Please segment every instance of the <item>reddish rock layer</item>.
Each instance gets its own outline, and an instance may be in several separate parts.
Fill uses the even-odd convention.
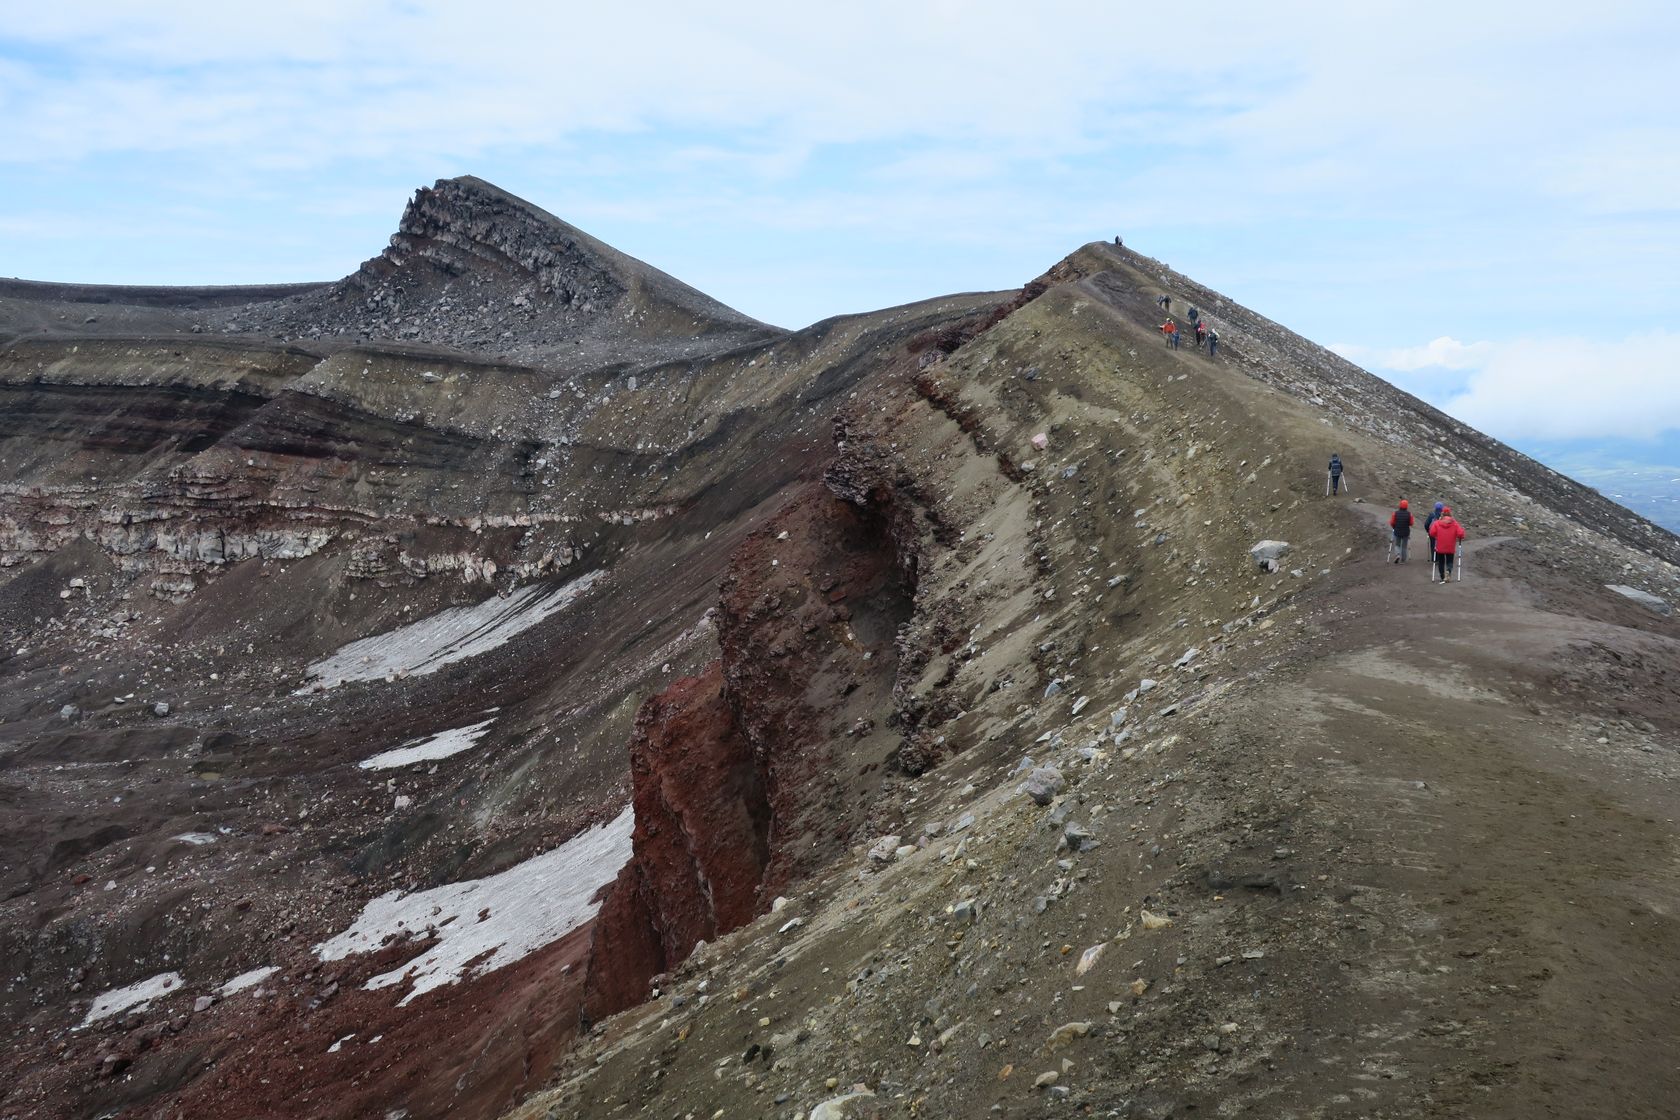
[[[613,965],[593,971],[590,1012],[598,1013],[632,1005],[644,996],[648,979],[685,957],[696,942],[749,921],[767,857],[765,834],[768,814],[763,776],[724,698],[721,662],[714,661],[700,675],[682,678],[641,706],[631,747],[636,857],[623,868],[597,918],[593,959]]]
[[[853,840],[880,768],[900,745],[896,729],[876,726],[874,715],[893,709],[898,630],[911,614],[912,590],[884,519],[813,484],[737,550],[722,586],[717,621],[722,657],[697,677],[683,678],[642,706],[631,748],[636,827],[633,858],[610,889],[594,930],[586,1009],[595,1018],[644,999],[651,978],[681,963],[697,943],[743,925],[791,883],[835,858]]]

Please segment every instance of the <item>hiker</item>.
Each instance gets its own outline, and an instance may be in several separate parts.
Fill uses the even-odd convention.
[[[1339,493],[1343,471],[1343,466],[1338,453],[1333,453],[1328,464],[1330,491],[1331,497]]]
[[[1443,502],[1437,501],[1434,505],[1432,512],[1427,516],[1424,525],[1425,534],[1431,541],[1431,557],[1432,577],[1433,579],[1433,568],[1436,562],[1433,546],[1433,539],[1431,532],[1434,524],[1441,516],[1444,506]]]
[[[1219,337],[1216,329],[1210,329],[1208,332],[1208,353],[1210,358],[1214,356],[1218,343]]]
[[[1193,324],[1197,323],[1199,319],[1199,310],[1193,306],[1190,306],[1187,311],[1187,319]]]
[[[1435,564],[1431,580],[1438,578],[1444,585],[1453,571],[1455,556],[1459,543],[1465,539],[1465,529],[1453,518],[1450,506],[1443,506],[1440,516],[1435,520],[1429,531],[1434,546]]]
[[[1117,247],[1122,247],[1123,244],[1121,236],[1117,234],[1114,238],[1114,245]]]
[[[1413,516],[1410,511],[1408,500],[1401,498],[1397,510],[1391,515],[1390,522],[1394,555],[1392,559],[1396,563],[1406,563],[1410,532],[1413,524]]]
[[[1171,298],[1167,295],[1163,294],[1158,297],[1157,303],[1165,312],[1170,313]]]
[[[1170,317],[1159,327],[1165,336],[1168,347],[1176,349],[1178,345],[1178,328],[1175,322]]]
[[[1204,323],[1197,321],[1194,327],[1195,338],[1198,348],[1202,347],[1205,341],[1207,333],[1207,329]]]

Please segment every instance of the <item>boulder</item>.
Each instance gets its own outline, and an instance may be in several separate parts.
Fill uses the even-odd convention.
[[[1262,540],[1251,546],[1249,553],[1257,566],[1268,571],[1275,571],[1282,556],[1290,550],[1289,542],[1277,540]]]
[[[1668,602],[1653,594],[1627,585],[1606,584],[1607,589],[1660,615],[1667,616],[1672,613],[1672,607]]]
[[[1097,847],[1100,842],[1089,829],[1075,821],[1067,821],[1064,827],[1063,838],[1066,847],[1070,850],[1076,852],[1085,852]]]
[[[1038,805],[1048,805],[1055,796],[1064,786],[1063,776],[1055,766],[1033,768],[1019,788]]]

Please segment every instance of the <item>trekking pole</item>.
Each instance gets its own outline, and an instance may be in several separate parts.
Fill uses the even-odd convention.
[[[1464,563],[1467,552],[1467,548],[1462,550],[1456,559],[1456,564],[1455,581],[1462,581],[1462,577],[1464,569]]]
[[[1325,495],[1326,497],[1330,496],[1331,484],[1331,476],[1329,472],[1327,472]]]

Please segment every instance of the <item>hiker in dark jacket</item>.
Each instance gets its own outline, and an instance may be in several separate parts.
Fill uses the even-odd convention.
[[[1439,501],[1434,504],[1433,510],[1426,518],[1424,525],[1424,534],[1431,542],[1431,561],[1432,571],[1436,561],[1433,544],[1433,538],[1430,532],[1435,522],[1441,517],[1445,504]]]
[[[1208,333],[1208,353],[1210,358],[1215,355],[1219,339],[1217,330],[1210,329]]]
[[[1391,515],[1390,522],[1393,544],[1393,562],[1402,563],[1406,561],[1410,534],[1413,523],[1413,516],[1409,509],[1409,502],[1405,499],[1401,499],[1395,512]]]
[[[1334,453],[1330,459],[1328,466],[1330,485],[1330,492],[1332,496],[1338,494],[1343,472],[1343,466],[1338,453]]]

